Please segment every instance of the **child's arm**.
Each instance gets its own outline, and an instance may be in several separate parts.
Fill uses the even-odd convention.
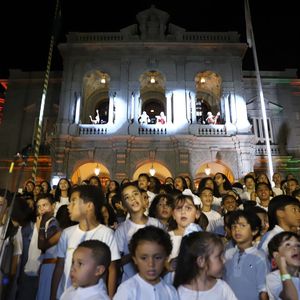
[[[108,294],[111,299],[112,299],[116,291],[117,283],[117,275],[118,277],[117,265],[116,261],[112,261],[109,266],[108,271]]]
[[[287,275],[285,279],[283,280],[282,280],[282,284],[283,288],[280,294],[280,298],[284,300],[298,300],[298,293],[296,288],[292,280],[292,276],[288,273],[286,261],[285,257],[281,256],[278,254],[274,256],[275,260],[280,272],[281,280],[283,275]]]
[[[61,235],[61,232],[55,219],[56,218],[52,218],[52,215],[48,214],[44,214],[42,217],[39,228],[38,233],[38,248],[44,252],[51,247],[57,244]],[[47,222],[51,217],[52,219],[48,225],[47,231],[45,227]]]
[[[51,293],[50,300],[56,300],[56,296],[59,283],[64,269],[64,265],[65,259],[63,258],[58,257],[57,260],[54,271],[53,272],[51,284]]]

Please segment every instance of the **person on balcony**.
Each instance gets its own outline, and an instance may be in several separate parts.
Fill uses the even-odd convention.
[[[150,119],[147,113],[145,112],[147,111],[143,111],[143,112],[138,119],[138,122],[141,124],[148,124],[150,121]]]
[[[213,125],[217,124],[218,119],[220,115],[220,112],[218,112],[215,116],[211,113],[213,112],[209,112],[207,113],[206,124],[211,124]]]
[[[156,116],[157,122],[157,124],[162,124],[163,126],[166,122],[166,117],[164,113],[165,112],[161,112],[159,116]]]

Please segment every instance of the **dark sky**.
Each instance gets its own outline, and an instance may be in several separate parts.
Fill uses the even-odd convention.
[[[96,32],[115,31],[132,24],[137,23],[135,17],[138,12],[148,8],[153,4],[158,8],[168,12],[170,16],[170,22],[184,28],[188,31],[236,31],[240,33],[242,42],[246,41],[245,33],[244,0],[214,1],[210,0],[202,1],[193,0],[177,1],[124,1],[120,2],[111,0],[86,0],[82,1],[70,0],[62,0],[62,24],[60,36],[60,42],[64,41],[65,33],[72,31],[92,31]],[[0,50],[0,79],[9,76],[9,69],[17,68],[25,70],[45,70],[49,48],[50,36],[52,27],[54,8],[56,0],[39,0],[17,1],[11,0],[1,6],[1,35],[2,39]],[[286,68],[296,68],[300,71],[300,44],[299,10],[296,6],[297,1],[291,0],[279,1],[263,0],[250,0],[250,5],[260,70],[282,70]],[[248,49],[243,66],[244,69],[253,69],[252,49]],[[52,69],[61,70],[61,60],[58,52],[55,48]]]

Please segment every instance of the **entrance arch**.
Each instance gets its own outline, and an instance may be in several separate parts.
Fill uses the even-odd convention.
[[[100,169],[100,172],[98,176],[100,180],[102,187],[105,188],[107,182],[110,178],[110,173],[106,166],[99,162],[87,162],[89,163],[84,163],[75,169],[71,177],[71,180],[73,184],[81,184],[82,181],[87,180],[92,176],[95,176],[95,169],[98,168]]]
[[[228,178],[231,183],[233,183],[235,179],[232,170],[224,164],[220,162],[206,162],[208,163],[203,163],[197,170],[195,176],[195,183],[198,187],[198,185],[202,178],[210,176],[212,177],[217,173],[223,173]],[[210,171],[209,175],[208,171]]]
[[[147,162],[138,167],[135,171],[132,177],[133,180],[137,180],[139,175],[139,174],[144,173],[149,174],[147,175],[151,176],[149,172],[152,167],[155,169],[155,173],[154,176],[158,178],[162,183],[166,177],[173,177],[171,173],[167,167],[158,162]]]

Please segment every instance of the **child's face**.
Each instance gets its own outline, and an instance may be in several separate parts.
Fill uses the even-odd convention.
[[[186,199],[183,203],[181,200],[180,202],[175,204],[175,207],[173,211],[173,217],[175,220],[179,228],[185,229],[190,224],[196,222],[194,221],[200,217],[200,213],[197,209],[194,204],[190,199]]]
[[[210,180],[206,180],[205,185],[205,187],[209,188],[213,190],[214,190],[214,182],[211,178],[211,180],[209,179]]]
[[[46,213],[53,213],[54,211],[54,205],[51,204],[48,199],[39,199],[37,203],[37,214],[40,216],[44,215]]]
[[[158,219],[168,220],[172,215],[172,209],[167,203],[167,199],[164,197],[162,197],[159,201],[157,205],[156,211],[157,209],[157,215]]]
[[[244,217],[240,217],[237,221],[236,223],[231,226],[231,233],[232,237],[236,242],[237,245],[240,246],[246,245],[247,246],[251,245],[253,238],[253,237],[257,232],[255,231],[253,232],[248,222]]]
[[[270,190],[265,184],[261,184],[261,186],[260,184],[256,191],[258,198],[263,201],[270,200],[270,195],[271,191]]]
[[[227,212],[234,211],[237,209],[237,202],[234,196],[227,196],[223,203],[223,206],[224,208]]]
[[[104,222],[107,226],[108,223],[109,217],[109,212],[106,206],[102,206],[101,212],[104,220]]]
[[[274,174],[272,178],[274,183],[276,184],[280,184],[282,180],[281,175],[278,173],[274,173]]]
[[[289,192],[290,193],[291,193],[297,189],[299,187],[297,183],[293,180],[288,180],[287,183],[287,189]]]
[[[68,209],[71,221],[79,221],[84,217],[86,216],[86,203],[84,203],[83,199],[81,199],[79,192],[74,192],[71,194],[70,203],[68,206]]]
[[[138,212],[140,211],[144,211],[145,204],[141,193],[137,187],[133,186],[127,186],[123,191],[123,197],[126,207],[130,213]]]
[[[144,280],[150,284],[154,285],[160,281],[160,276],[162,272],[167,258],[165,250],[163,246],[156,243],[152,241],[141,241],[136,248],[135,253],[133,257],[134,262],[139,270],[139,274]]]
[[[246,188],[251,190],[255,188],[255,183],[253,179],[251,178],[247,178],[245,182],[245,184]]]
[[[148,187],[150,183],[147,179],[146,177],[142,176],[139,178],[138,179],[138,187],[141,189],[148,190]]]
[[[222,247],[220,245],[219,247],[215,247],[212,253],[209,257],[208,264],[208,270],[207,274],[212,277],[220,278],[222,275],[223,268],[224,264],[224,251]]]
[[[181,178],[175,178],[174,183],[174,188],[180,191],[183,191],[183,183]]]
[[[225,181],[225,180],[222,176],[221,174],[216,174],[214,180],[217,186],[218,186],[222,185]]]
[[[291,239],[286,240],[282,243],[278,249],[278,254],[281,256],[285,257],[287,265],[289,266],[296,267],[300,267],[300,242],[294,237],[289,238]],[[274,252],[274,257],[276,254],[276,252]]]
[[[46,182],[42,182],[41,185],[42,189],[44,193],[47,193],[48,189],[48,183]]]
[[[300,224],[300,210],[299,206],[295,205],[286,205],[283,210],[278,211],[284,223],[286,224],[290,227],[298,227]]]
[[[60,179],[59,186],[60,190],[63,191],[67,191],[69,187],[69,184],[67,180],[63,179],[61,181]]]
[[[95,178],[91,178],[89,182],[89,184],[94,186],[99,187],[99,183],[97,179]]]
[[[70,276],[73,287],[86,287],[94,285],[98,282],[99,278],[103,273],[105,269],[102,265],[98,265],[93,257],[92,250],[88,248],[82,247],[78,247],[73,254]]]
[[[211,207],[213,200],[213,193],[209,190],[205,190],[207,189],[203,190],[200,196],[201,200],[203,204],[203,206],[210,207]]]
[[[257,213],[257,216],[260,218],[262,227],[260,234],[261,236],[267,232],[269,227],[269,223],[268,214],[266,213]]]
[[[148,192],[142,192],[142,196],[144,203],[145,209],[148,209],[149,205],[149,197],[147,193]]]

